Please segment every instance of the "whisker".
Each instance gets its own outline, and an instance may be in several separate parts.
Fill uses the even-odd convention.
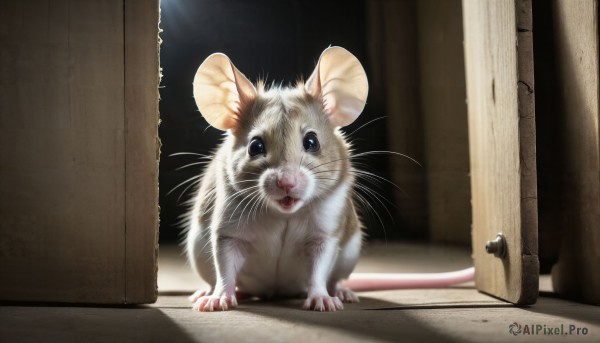
[[[378,120],[380,120],[388,117],[386,116],[382,116],[377,118],[376,118],[369,121],[361,126],[350,133],[349,132],[348,136],[351,136],[358,131],[368,125]]]
[[[269,199],[267,197],[263,197],[262,201],[261,212],[259,213],[263,213],[263,209],[264,209],[264,213],[267,214],[269,210]]]
[[[196,165],[204,165],[209,163],[212,161],[200,161],[202,162],[197,162],[188,164],[181,167],[176,168],[175,171],[177,171]]]
[[[366,198],[365,198],[356,191],[353,191],[353,193],[365,207],[365,208],[370,209],[369,213],[374,213],[377,218],[380,224],[384,234],[384,239],[387,243],[387,233],[385,229],[385,224],[384,226],[383,221],[376,210],[374,208],[367,200]]]
[[[176,186],[172,189],[166,194],[167,196],[174,192],[174,191],[180,187],[185,184],[201,177],[201,175],[196,175],[182,182]]]
[[[309,171],[311,171],[321,166],[325,165],[339,161],[344,160],[348,160],[352,158],[350,157],[346,157],[344,158],[340,158],[326,162],[323,163],[309,169]]]
[[[247,174],[259,176],[261,175],[260,173],[248,172],[244,172],[242,173]]]
[[[255,180],[237,180],[239,181],[231,182],[231,185],[236,185],[244,183],[253,183],[257,181]]]
[[[421,167],[423,167],[418,161],[411,157],[405,154],[400,153],[392,151],[369,151],[367,152],[359,153],[352,156],[350,157],[352,158],[361,157],[370,155],[385,154],[389,154],[404,157],[410,160],[416,164]]]
[[[335,181],[339,181],[339,179],[332,178],[322,177],[315,177],[316,180],[326,180]]]
[[[248,191],[259,187],[258,185],[254,186],[251,186],[240,190],[231,194],[223,200],[223,203],[228,203],[229,201],[234,199],[238,197]],[[216,201],[214,201],[212,206],[208,209],[205,211],[208,212],[209,210],[213,210],[216,206]]]
[[[255,189],[259,187],[259,185],[254,185],[256,186],[251,186],[241,189],[240,190],[233,193],[226,198],[225,199],[223,202],[226,203],[238,196],[253,189]]]
[[[173,153],[167,156],[171,157],[185,155],[189,155],[200,156],[204,158],[210,158],[214,156],[205,154],[190,152],[176,152],[178,153]]]
[[[238,204],[232,212],[229,219],[228,220],[230,223],[233,216],[236,212],[240,205],[241,206],[243,204],[246,199],[260,191],[261,190],[256,190],[252,192],[244,197]],[[239,219],[238,221],[238,230],[239,228]],[[243,214],[243,211],[242,212]]]
[[[251,217],[252,219],[252,208],[253,208],[256,201],[261,195],[261,193],[259,192],[251,198],[248,202],[246,206],[242,211],[241,217],[243,218],[243,214],[245,210],[246,207],[250,205],[249,212],[248,210],[248,214],[246,217],[246,224],[247,226],[250,222]]]
[[[180,201],[183,196],[189,188],[197,184],[193,182],[190,182],[190,183],[181,193],[177,199],[177,202],[176,202],[179,206],[180,202]]]
[[[256,210],[261,200],[263,195],[259,192],[258,197],[257,195],[256,200],[254,200],[249,212],[249,217],[252,217],[252,221],[256,221]]]
[[[403,189],[398,186],[393,182],[385,178],[370,172],[362,170],[354,169],[346,172],[356,175],[359,179],[360,178],[371,181],[375,184],[380,182],[384,182],[391,185],[399,191],[403,193],[404,195],[409,196]],[[312,175],[316,175],[324,173],[333,172],[344,172],[342,170],[333,169],[335,170],[327,170],[316,172],[312,172]]]
[[[405,154],[400,153],[391,151],[370,151],[366,152],[351,155],[351,156],[339,158],[322,163],[316,166],[309,169],[311,171],[321,166],[343,160],[353,160],[353,159],[367,156],[372,155],[383,154],[387,154],[399,156],[404,157],[410,160],[419,166],[423,167],[418,161],[409,156]]]
[[[256,196],[255,194],[259,194],[260,190],[258,190],[253,192],[243,199],[238,206],[242,204],[249,196],[253,196],[252,197],[246,204],[242,210],[242,211],[240,214],[239,219],[242,219],[245,211],[248,206]],[[241,220],[238,220],[237,230],[239,230],[239,226],[241,222]],[[248,223],[248,221],[246,221],[246,226]]]
[[[385,201],[393,207],[396,205],[391,202],[391,201],[384,197],[378,194],[367,186],[359,184],[356,184],[355,187],[356,187],[364,192],[370,196],[374,199],[377,200],[388,213],[391,219],[393,220],[393,218],[387,209],[386,205],[383,203],[381,199],[385,200]]]

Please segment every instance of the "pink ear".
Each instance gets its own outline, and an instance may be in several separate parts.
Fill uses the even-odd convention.
[[[316,97],[322,99],[325,113],[329,116],[330,121],[333,126],[347,126],[356,120],[364,108],[368,92],[368,82],[366,74],[361,64],[356,57],[345,49],[340,47],[330,47],[323,52],[315,69],[306,83],[305,88],[307,92]]]
[[[201,64],[196,73],[193,84],[193,91],[195,100],[198,108],[203,116],[211,126],[221,130],[235,129],[240,119],[240,112],[243,106],[253,100],[256,96],[256,89],[251,83],[232,63],[226,55],[220,53],[216,53],[211,55]]]

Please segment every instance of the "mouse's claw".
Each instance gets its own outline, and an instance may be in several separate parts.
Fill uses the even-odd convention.
[[[188,298],[190,302],[195,303],[199,298],[212,294],[212,289],[199,289],[190,296]]]
[[[336,291],[336,295],[342,302],[349,303],[356,303],[360,302],[358,297],[354,292],[347,288],[339,287],[338,287]]]
[[[225,294],[220,296],[213,294],[214,295],[203,296],[199,297],[194,303],[193,308],[196,311],[207,312],[211,312],[215,311],[220,310],[224,311],[238,306],[237,300],[235,295],[227,295]]]
[[[322,312],[326,311],[329,312],[333,312],[339,310],[343,310],[343,305],[341,301],[337,296],[333,297],[326,295],[315,295],[313,296],[309,296],[304,303],[303,308],[305,310],[313,310]]]

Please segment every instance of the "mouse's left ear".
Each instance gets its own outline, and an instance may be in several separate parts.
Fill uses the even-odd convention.
[[[365,106],[368,93],[368,80],[364,69],[361,64],[355,56],[345,49],[340,47],[330,47],[323,52],[315,69],[305,85],[306,91],[315,97],[322,99],[325,113],[328,115],[332,126],[347,126],[356,120]]]

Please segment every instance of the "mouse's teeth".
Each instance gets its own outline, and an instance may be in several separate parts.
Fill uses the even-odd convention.
[[[285,209],[289,209],[293,207],[296,203],[297,201],[298,200],[289,196],[286,196],[278,201],[281,206]]]

